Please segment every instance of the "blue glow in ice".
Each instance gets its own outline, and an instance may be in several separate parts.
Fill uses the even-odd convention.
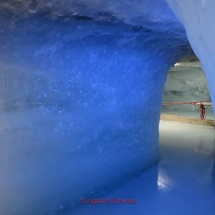
[[[118,186],[125,178],[129,178],[147,168],[158,160],[158,124],[163,90],[168,70],[178,59],[192,52],[182,26],[177,20],[167,5],[163,0],[148,1],[72,1],[35,1],[9,0],[0,2],[0,79],[1,83],[0,100],[0,141],[1,145],[0,158],[0,212],[5,215],[18,214],[53,214],[66,209],[63,205],[74,207],[79,197],[104,190],[108,187]]]
[[[167,1],[179,19],[183,24],[186,30],[186,33],[193,49],[200,60],[205,73],[207,79],[213,106],[215,106],[215,77],[214,73],[215,63],[214,51],[215,45],[215,41],[214,37],[215,33],[214,23],[215,17],[214,10],[215,6],[215,2],[212,0],[197,0],[199,1],[191,0],[187,1],[185,0],[175,1],[171,0],[167,0]],[[214,111],[215,114],[215,108]]]

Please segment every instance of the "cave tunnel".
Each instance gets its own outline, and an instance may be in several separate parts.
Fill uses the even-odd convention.
[[[204,215],[215,214],[215,155],[213,126],[191,125],[184,123],[165,121],[159,121],[162,105],[162,97],[169,70],[182,59],[189,59],[197,56],[201,63],[207,82],[213,106],[215,101],[214,80],[215,16],[214,12],[215,4],[214,0],[107,0],[0,0],[0,215],[88,215],[133,214],[142,215],[195,214]]]

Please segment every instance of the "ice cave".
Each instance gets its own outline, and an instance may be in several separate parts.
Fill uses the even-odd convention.
[[[215,0],[60,0],[0,0],[0,215],[7,215],[144,215],[210,215],[215,214],[215,159],[214,126],[215,84],[215,25]],[[206,120],[194,119],[190,125],[186,120],[198,113],[198,107],[179,106],[163,107],[164,102],[199,102],[200,106],[202,101],[210,102],[210,109],[206,109]],[[182,122],[163,119],[164,114],[178,119],[184,117]],[[198,121],[212,123],[206,125],[194,123]]]

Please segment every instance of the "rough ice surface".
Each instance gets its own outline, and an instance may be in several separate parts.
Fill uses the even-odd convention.
[[[163,0],[148,1],[77,1],[38,1],[6,0],[0,2],[0,142],[1,146],[0,155],[0,213],[6,215],[24,215],[59,214],[66,213],[77,207],[79,196],[88,196],[101,192],[107,188],[117,186],[126,178],[127,180],[158,160],[158,125],[164,85],[169,68],[179,59],[192,52],[182,26],[177,20],[167,5]]]
[[[211,0],[166,0],[174,12],[185,27],[187,36],[194,51],[200,60],[203,68],[206,75],[213,105],[215,107],[215,77],[214,73],[215,63],[215,56],[214,54],[215,42],[214,38],[215,32],[214,24],[215,18],[214,10],[215,6],[215,1]]]

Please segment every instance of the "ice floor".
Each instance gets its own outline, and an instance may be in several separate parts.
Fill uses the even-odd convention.
[[[99,195],[93,195],[88,198],[77,199],[77,202],[82,200],[82,203],[78,203],[77,208],[71,213],[66,214],[79,215],[115,215],[124,214],[128,215],[132,214],[141,215],[163,215],[161,214],[170,215],[193,215],[191,214],[206,215],[215,214],[215,158],[214,131],[213,127],[194,125],[190,125],[182,123],[162,121],[160,123],[160,162],[134,178],[130,181],[116,189],[108,192],[106,191]],[[106,200],[106,204],[102,203],[92,204],[92,200],[99,201]],[[123,203],[123,201],[130,199],[132,203]]]
[[[195,109],[191,110],[186,110],[178,109],[174,110],[162,108],[161,113],[164,114],[180,116],[183,116],[193,118],[200,118],[200,115],[198,110],[199,106],[196,106]],[[211,107],[207,107],[206,110],[206,119],[214,119],[214,117],[213,108]]]

